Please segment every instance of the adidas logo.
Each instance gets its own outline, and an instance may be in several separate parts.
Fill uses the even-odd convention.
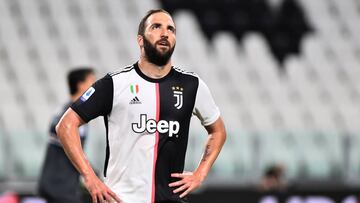
[[[130,104],[141,104],[141,102],[136,95],[129,103]]]

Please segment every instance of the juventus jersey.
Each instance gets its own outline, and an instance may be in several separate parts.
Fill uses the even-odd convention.
[[[104,116],[107,142],[105,166],[104,172],[105,182],[120,198],[125,203],[182,202],[187,202],[186,199],[180,199],[178,194],[173,193],[174,188],[170,188],[167,184],[179,180],[170,176],[171,173],[179,173],[183,172],[186,151],[188,139],[189,125],[192,114],[196,115],[204,126],[214,123],[219,117],[220,113],[205,83],[195,74],[173,67],[167,75],[160,79],[150,78],[143,74],[136,63],[132,65],[117,72],[111,73],[96,82],[75,102],[70,107],[86,122],[99,116]]]

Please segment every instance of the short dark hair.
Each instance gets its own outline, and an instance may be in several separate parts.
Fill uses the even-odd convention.
[[[144,36],[145,29],[145,25],[146,21],[152,14],[162,12],[167,14],[171,16],[170,13],[163,9],[152,9],[154,10],[149,10],[146,14],[141,20],[138,27],[138,35]]]
[[[94,74],[94,69],[90,67],[76,67],[68,73],[67,77],[70,94],[73,95],[77,93],[78,89],[78,84],[85,81],[88,75],[93,74]]]
[[[282,166],[278,165],[271,165],[271,166],[267,168],[265,172],[265,176],[268,177],[278,178],[282,175],[283,171],[283,170]]]

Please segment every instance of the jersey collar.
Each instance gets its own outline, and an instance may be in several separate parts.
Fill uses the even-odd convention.
[[[161,78],[156,79],[148,77],[148,76],[143,73],[140,69],[138,65],[138,63],[137,61],[134,65],[134,67],[138,75],[144,79],[150,82],[157,83],[161,82],[172,76],[174,72],[173,65],[171,68],[170,72],[168,74]]]

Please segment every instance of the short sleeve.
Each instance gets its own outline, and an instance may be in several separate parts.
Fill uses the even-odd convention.
[[[195,104],[193,112],[193,114],[197,116],[201,122],[202,125],[207,126],[212,124],[219,118],[220,114],[219,108],[216,105],[212,96],[209,89],[205,83],[199,78],[199,84],[196,96]]]
[[[93,119],[99,116],[103,116],[107,115],[111,112],[113,100],[113,83],[111,75],[107,75],[101,79],[97,81],[79,98],[73,103],[69,106],[80,116],[83,121],[88,122]]]

